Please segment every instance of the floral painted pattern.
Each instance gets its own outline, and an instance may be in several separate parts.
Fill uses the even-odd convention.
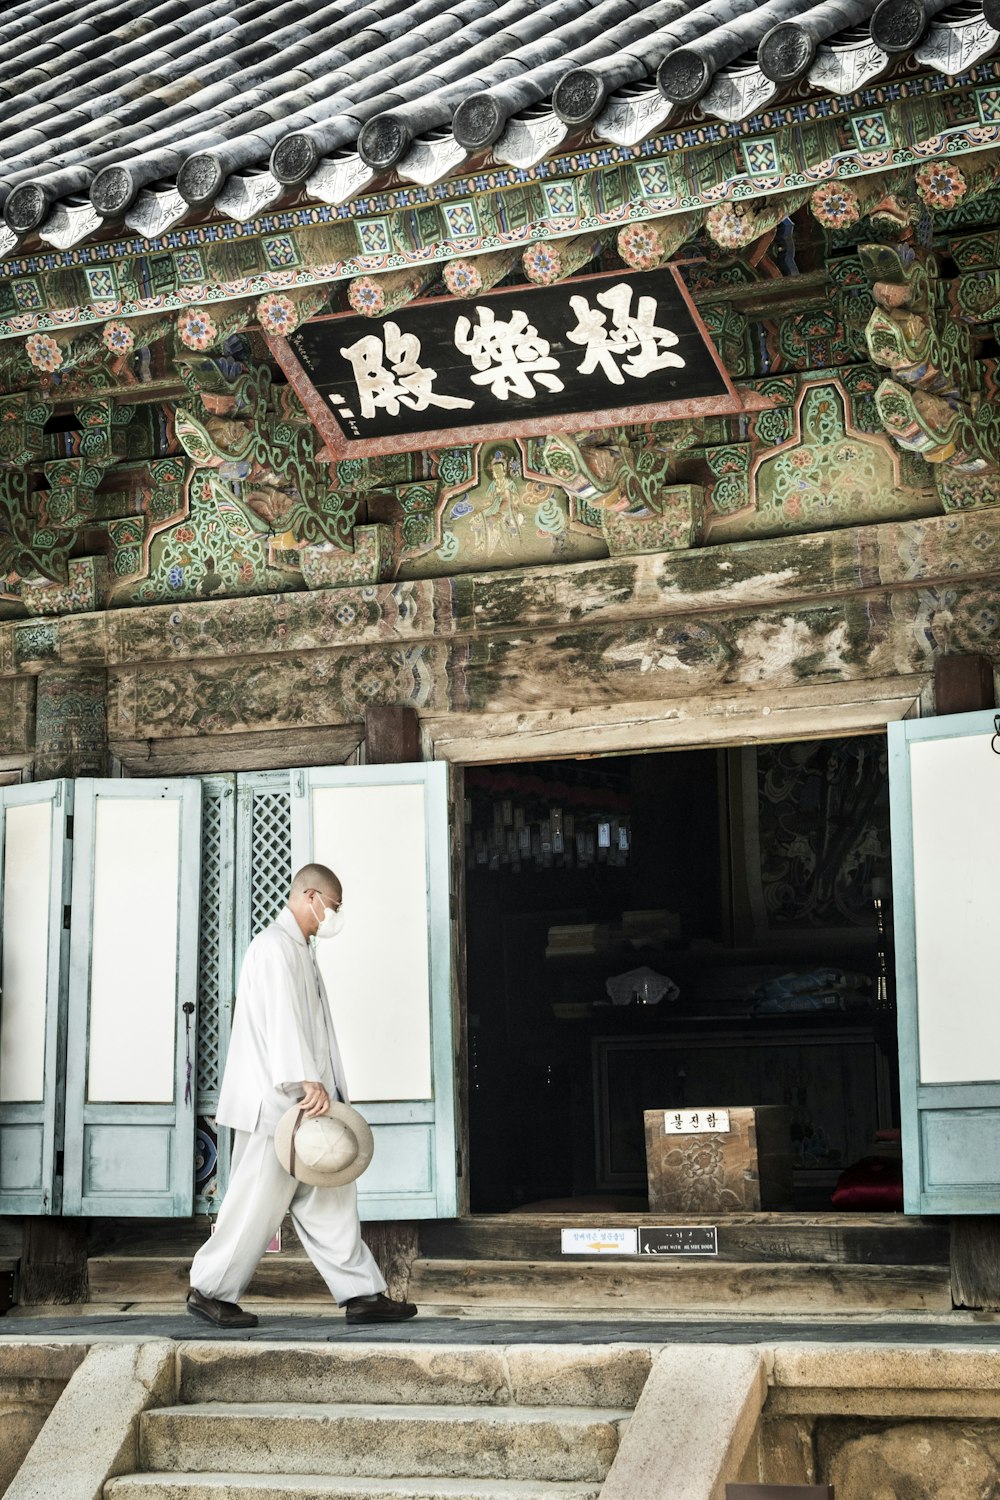
[[[965,198],[968,189],[965,177],[958,164],[945,162],[924,163],[915,174],[916,190],[923,203],[932,210],[946,210],[954,208]]]
[[[102,339],[108,351],[117,356],[125,356],[133,351],[135,344],[134,332],[125,322],[111,320],[105,324],[102,330]]]
[[[523,256],[524,270],[530,281],[536,284],[545,286],[554,284],[562,273],[560,257],[553,246],[546,244],[537,244],[526,249]]]
[[[453,295],[466,297],[478,294],[483,288],[481,276],[474,263],[467,260],[447,262],[443,274],[443,279],[448,289]]]
[[[294,331],[298,322],[298,314],[294,303],[288,296],[277,293],[272,293],[262,297],[257,304],[257,315],[259,323],[265,332],[275,335],[287,335]]]
[[[46,334],[37,333],[30,336],[25,343],[25,351],[32,366],[40,371],[49,372],[59,369],[63,363],[63,353],[56,341]]]
[[[176,324],[178,336],[182,344],[187,348],[198,351],[208,350],[216,341],[218,336],[217,325],[209,313],[203,309],[193,308],[180,314]]]
[[[663,257],[663,245],[656,230],[647,223],[636,223],[624,227],[618,237],[618,249],[622,258],[629,267],[636,270],[651,270],[659,265]]]
[[[850,187],[840,183],[830,183],[820,186],[813,194],[811,200],[812,211],[818,222],[828,229],[839,229],[858,222],[860,216],[860,212],[857,196]]]
[[[376,316],[384,310],[385,301],[384,292],[376,280],[370,277],[359,277],[350,283],[348,291],[348,299],[353,310],[363,316]]]

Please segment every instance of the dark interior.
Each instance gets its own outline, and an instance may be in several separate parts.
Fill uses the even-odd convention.
[[[887,1134],[898,1122],[890,891],[888,785],[883,735],[795,743],[492,766],[466,771],[467,920],[472,1210],[481,1213],[537,1209],[646,1208],[643,1110],[783,1104],[791,1108],[794,1209],[826,1209],[842,1171],[874,1151],[899,1156]],[[641,967],[676,984],[655,1004],[656,979],[644,986]],[[632,974],[617,985],[619,1004],[609,1001],[607,979]],[[885,937],[878,939],[875,898],[883,902]]]

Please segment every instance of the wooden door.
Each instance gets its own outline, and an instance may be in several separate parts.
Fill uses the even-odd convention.
[[[66,1089],[66,1132],[63,1212],[68,1215],[180,1216],[192,1212],[198,974],[201,784],[192,779],[164,781],[80,780],[76,782]]]
[[[73,782],[57,781],[0,788],[0,1108],[0,1213],[44,1215],[60,1213],[60,1164],[62,1121],[62,1076],[66,991],[68,931],[63,913],[68,909],[73,800]]]
[[[1000,715],[982,712],[889,724],[894,912],[905,1196],[906,1212],[928,1214],[1000,1213],[1000,752]]]
[[[330,999],[352,1099],[372,1126],[376,1147],[373,1163],[359,1184],[359,1207],[363,1220],[399,1220],[453,1216],[457,1210],[455,1080],[449,880],[448,769],[443,763],[296,770],[291,773],[293,868],[315,861],[333,868],[344,884],[345,929],[336,940],[316,945]]]

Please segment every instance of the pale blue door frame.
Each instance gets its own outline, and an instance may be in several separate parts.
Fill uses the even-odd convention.
[[[24,1050],[17,1036],[7,1035],[8,1020],[13,1029],[23,1017],[14,1018],[13,1011],[24,976],[16,973],[15,941],[0,951],[9,1011],[0,1011],[0,1041],[9,1067],[0,1071],[0,1214],[58,1214],[62,1207],[61,1155],[63,1144],[63,1114],[69,932],[65,914],[69,910],[74,782],[61,780],[0,788],[0,902],[8,879],[13,883],[32,878],[24,863],[47,859],[48,869],[40,896],[48,908],[32,915],[40,918],[39,944],[46,942],[43,973],[37,977],[32,1002],[43,1009],[39,1027],[28,1048],[37,1064],[28,1085],[16,1074],[26,1068]],[[34,809],[41,815],[43,847],[27,848],[14,834],[18,813]],[[4,863],[9,844],[12,858]]]
[[[425,1098],[365,1099],[358,1106],[372,1127],[376,1149],[372,1167],[359,1184],[359,1207],[363,1220],[390,1220],[450,1217],[457,1213],[457,1142],[451,934],[448,768],[443,761],[408,765],[318,768],[292,772],[292,863],[296,869],[314,860],[335,862],[336,856],[316,847],[312,797],[323,788],[381,788],[420,787],[423,792],[423,877],[426,902],[426,951],[430,1054],[429,1083]],[[393,829],[390,823],[370,829],[387,865],[393,858]],[[392,910],[385,910],[384,942],[394,942]],[[338,997],[334,992],[330,997],[336,1023]],[[350,1056],[346,1068],[351,1083]]]
[[[896,978],[905,1208],[913,1214],[988,1214],[1000,1212],[1000,759],[996,715],[985,712],[893,723],[889,729]]]

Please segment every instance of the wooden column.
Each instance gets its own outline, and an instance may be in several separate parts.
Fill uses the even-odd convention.
[[[34,776],[36,781],[63,777],[102,776],[109,770],[106,719],[107,680],[105,671],[59,669],[43,672],[37,682]],[[89,1222],[83,1219],[40,1216],[24,1218],[22,1229],[22,1248],[19,1275],[19,1299],[21,1304],[71,1304],[88,1300],[87,1256]]]
[[[952,1217],[950,1247],[952,1298],[955,1306],[1000,1311],[1000,1216],[957,1215]],[[938,715],[992,710],[996,705],[992,660],[982,655],[951,655],[938,658],[935,663],[935,707]]]
[[[991,658],[983,655],[956,655],[939,656],[934,663],[934,689],[935,711],[938,716],[992,709],[996,707],[993,664]]]
[[[421,760],[419,720],[413,707],[401,705],[372,705],[365,710],[365,759],[367,764],[378,765],[412,763]],[[389,1296],[401,1299],[406,1297],[412,1264],[418,1253],[418,1225],[411,1221],[366,1222],[363,1227],[363,1236],[386,1279]]]
[[[365,716],[366,764],[380,765],[418,762],[421,758],[419,717],[412,707],[401,705],[381,705],[366,708]]]

